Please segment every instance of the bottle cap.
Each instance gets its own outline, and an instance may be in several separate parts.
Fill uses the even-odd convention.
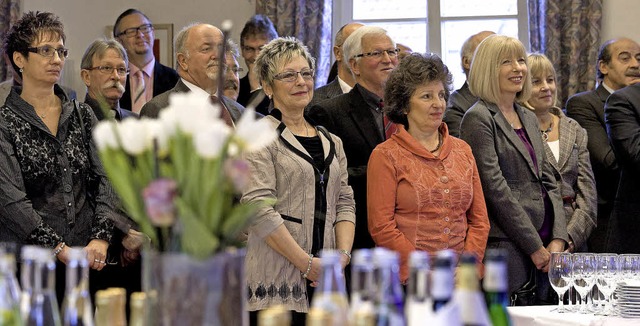
[[[409,266],[411,267],[422,268],[429,268],[429,256],[427,252],[419,250],[418,250],[411,252],[409,256]]]
[[[321,265],[325,266],[326,265],[340,264],[341,254],[336,250],[325,249],[320,251],[321,263]]]
[[[367,249],[358,249],[360,250],[355,250],[353,253],[351,264],[353,265],[362,266],[366,266],[372,264],[372,254],[371,250]]]
[[[38,250],[40,247],[32,245],[27,245],[22,247],[21,252],[21,256],[23,260],[34,260],[36,259],[38,254]]]
[[[507,258],[507,254],[505,250],[503,249],[499,249],[495,248],[497,249],[488,249],[485,254],[485,261],[488,262],[506,262]]]
[[[460,262],[458,263],[463,264],[474,265],[477,263],[477,259],[475,255],[476,254],[468,253],[463,253],[460,258]]]
[[[68,260],[73,261],[78,261],[87,260],[87,255],[85,251],[81,248],[79,247],[69,247],[67,252],[68,258]]]

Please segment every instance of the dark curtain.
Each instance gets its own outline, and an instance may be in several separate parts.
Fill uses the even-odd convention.
[[[0,40],[4,43],[4,41],[11,25],[17,21],[19,17],[19,8],[20,0],[0,0]],[[11,78],[10,71],[12,70],[7,67],[11,63],[5,60],[4,51],[4,47],[1,52],[4,54],[0,58],[0,81],[3,81],[7,79]],[[0,44],[2,48],[4,44]]]
[[[600,38],[602,15],[602,0],[529,0],[529,27],[531,51],[546,54],[553,63],[557,73],[558,102],[563,108],[567,99],[573,94],[595,88],[597,54],[600,43]]]
[[[294,36],[302,42],[308,47],[310,52],[316,59],[316,88],[326,83],[327,78],[330,67],[331,45],[332,0],[256,0],[256,13],[268,16],[274,24],[280,36]]]

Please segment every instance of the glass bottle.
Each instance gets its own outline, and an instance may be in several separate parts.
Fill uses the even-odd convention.
[[[20,297],[20,309],[22,320],[27,320],[28,318],[33,290],[33,282],[35,263],[37,257],[38,247],[36,246],[27,245],[22,247],[21,252],[21,260],[20,283],[22,287],[22,291]]]
[[[316,289],[310,307],[316,311],[325,311],[331,315],[332,325],[346,325],[348,321],[348,302],[345,287],[344,278],[340,261],[341,255],[337,250],[321,250],[321,271],[319,281],[319,285]],[[311,321],[312,314],[308,314],[308,320]],[[316,314],[322,315],[320,312]]]
[[[129,326],[145,326],[145,317],[146,293],[142,292],[133,292],[130,297],[130,311]]]
[[[66,265],[66,286],[65,297],[63,303],[63,324],[66,326],[94,326],[92,306],[89,290],[89,268],[86,253],[82,248],[73,247],[68,249],[68,261]]]
[[[375,291],[373,279],[373,269],[372,251],[368,249],[361,249],[353,252],[353,258],[351,262],[351,289],[350,318],[353,324],[356,320],[370,318],[375,318],[373,298]]]
[[[377,286],[375,301],[376,318],[378,326],[394,326],[405,325],[403,293],[399,277],[399,257],[398,253],[382,248],[374,248],[373,257],[375,269],[375,279]]]
[[[96,310],[95,317],[95,326],[109,326],[114,324],[113,319],[113,306],[114,296],[107,290],[100,290],[96,292],[95,297]]]
[[[476,255],[470,253],[466,253],[461,256],[459,265],[458,276],[458,282],[454,297],[460,308],[463,325],[490,326],[491,324],[489,318],[483,293],[480,290],[480,283],[478,278],[477,263]]]
[[[432,303],[430,296],[429,284],[430,270],[428,252],[418,250],[411,252],[409,259],[409,275],[406,299],[406,307],[407,325],[411,326],[424,324],[425,319],[431,311]]]
[[[34,248],[34,261],[32,271],[32,276],[28,277],[33,280],[29,306],[26,321],[26,325],[31,326],[50,326],[48,325],[60,326],[61,324],[58,305],[55,292],[55,272],[56,264],[50,250],[45,248]]]
[[[485,293],[489,314],[491,321],[494,326],[509,326],[512,324],[506,308],[509,304],[506,253],[502,250],[497,249],[487,250],[485,257],[485,276],[483,282],[483,286]]]
[[[287,309],[284,305],[276,305],[268,308],[259,312],[258,317],[258,326],[291,326],[291,311]],[[133,324],[128,326],[134,326]]]
[[[5,253],[0,255],[0,325],[15,326],[23,325],[20,310],[20,298],[19,293],[16,293],[15,288],[17,285],[17,281],[15,278],[15,255]]]
[[[436,256],[436,257],[433,263],[433,271],[431,275],[431,295],[433,303],[432,311],[437,312],[450,302],[453,294],[454,282],[454,276],[452,268],[451,270],[452,260],[451,256]]]

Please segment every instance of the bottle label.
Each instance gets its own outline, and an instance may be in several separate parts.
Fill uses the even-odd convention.
[[[502,263],[497,263],[487,262],[485,270],[486,271],[485,276],[483,283],[483,287],[486,292],[506,292],[508,287],[507,284],[507,279],[506,264]]]
[[[431,286],[432,296],[434,300],[441,299],[448,299],[451,297],[453,290],[453,277],[450,269],[435,269],[433,272],[432,282]]]

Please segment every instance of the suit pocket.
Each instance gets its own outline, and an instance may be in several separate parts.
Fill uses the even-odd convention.
[[[282,214],[281,213],[281,217],[283,218],[285,226],[295,241],[304,249],[305,247],[305,239],[303,227],[302,219]]]

